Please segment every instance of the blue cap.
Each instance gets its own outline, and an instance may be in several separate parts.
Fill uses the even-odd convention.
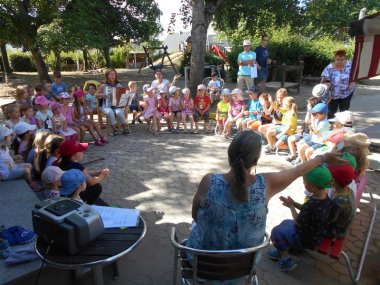
[[[259,92],[259,89],[255,86],[253,85],[248,91],[248,92],[252,92],[257,93]]]
[[[86,177],[80,170],[76,169],[71,169],[69,170],[64,172],[61,177],[61,181],[62,187],[61,185],[60,195],[69,197],[86,181]]]
[[[317,104],[316,104],[313,108],[308,111],[311,113],[323,113],[327,114],[328,112],[328,108],[327,104],[323,103],[319,103]]]

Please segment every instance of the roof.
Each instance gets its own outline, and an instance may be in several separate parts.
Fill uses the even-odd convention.
[[[168,34],[165,39],[163,43],[164,46],[168,45],[168,51],[178,51],[179,47],[180,44],[185,43],[186,43],[186,40],[190,35],[192,33],[188,32],[180,32],[178,33]]]

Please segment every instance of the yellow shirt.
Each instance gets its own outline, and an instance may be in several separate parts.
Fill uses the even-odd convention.
[[[291,111],[289,111],[284,113],[283,114],[283,115],[281,123],[283,129],[289,126],[290,126],[290,128],[287,132],[287,135],[292,135],[296,132],[297,126],[297,120],[298,120],[296,112],[294,115]]]
[[[217,105],[218,112],[217,115],[217,119],[222,119],[226,118],[229,109],[230,103],[228,102],[220,101]]]

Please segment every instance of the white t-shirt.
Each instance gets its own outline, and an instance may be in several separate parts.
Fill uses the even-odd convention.
[[[220,89],[221,85],[220,81],[219,80],[215,80],[214,82],[214,80],[210,80],[208,84],[209,89],[210,88],[213,88]]]
[[[324,119],[320,121],[314,120],[313,119],[312,125],[315,130],[319,131],[319,134],[312,134],[311,139],[312,142],[315,143],[323,144],[324,143],[324,139],[326,138],[330,131],[330,127],[329,122],[327,118]]]
[[[0,147],[0,179],[5,179],[9,176],[10,172],[10,170],[14,168],[15,166],[14,160],[13,159],[10,155],[9,152],[9,148],[6,148]]]
[[[51,110],[46,110],[45,114],[40,111],[37,112],[35,117],[42,122],[42,129],[52,130],[52,120],[53,114]]]

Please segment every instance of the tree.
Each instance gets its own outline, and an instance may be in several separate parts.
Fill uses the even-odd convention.
[[[40,26],[51,22],[59,11],[55,1],[31,0],[3,0],[0,6],[0,23],[2,28],[0,31],[0,39],[13,45],[30,51],[36,64],[38,74],[41,81],[46,80],[50,81],[46,64],[41,54],[40,48],[37,41],[37,31]]]
[[[7,51],[6,47],[6,43],[0,41],[0,45],[2,61],[0,63],[3,67],[5,72],[7,73],[11,73],[12,71],[10,67]]]

